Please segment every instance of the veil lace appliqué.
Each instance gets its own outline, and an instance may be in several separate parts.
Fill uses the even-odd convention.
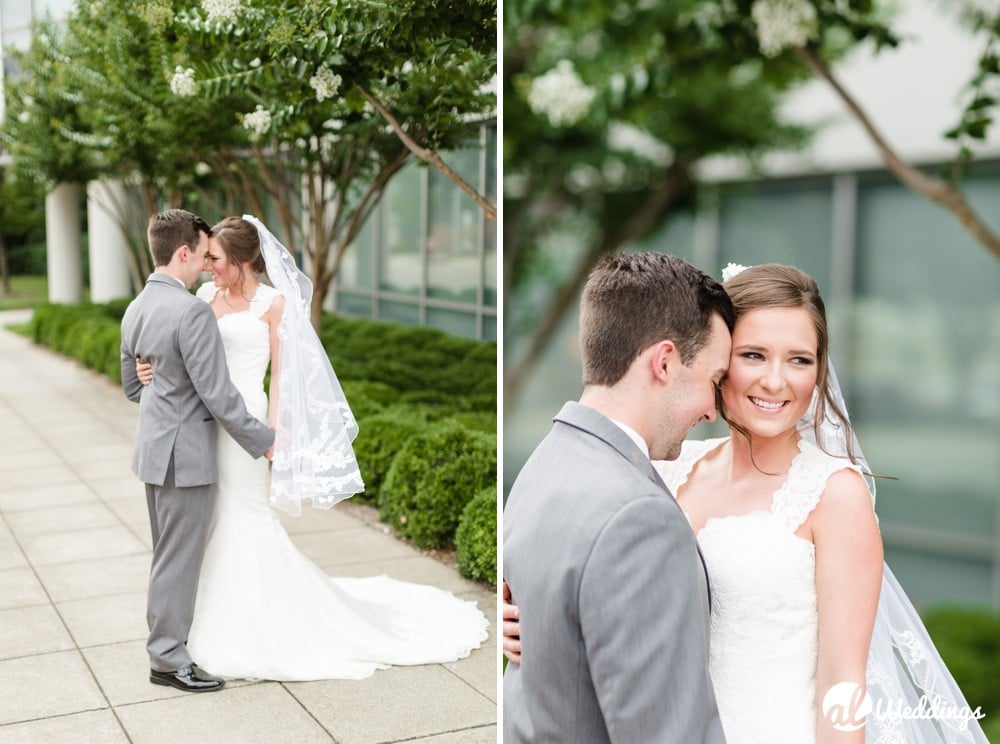
[[[930,638],[916,610],[887,564],[883,562],[883,577],[866,670],[867,689],[874,706],[866,721],[866,744],[989,744],[974,714],[977,709],[968,705],[964,696]],[[817,436],[813,426],[818,401],[816,392],[800,427],[801,436],[834,457],[847,458],[847,435],[851,431],[853,452],[857,467],[865,479],[874,507],[875,499],[875,481],[849,420],[844,422],[836,421],[829,410]],[[831,395],[846,418],[848,410],[831,361],[828,372]]]
[[[245,219],[257,228],[268,276],[275,289],[285,297],[284,309],[277,332],[279,338],[276,434],[271,473],[270,504],[296,516],[301,515],[301,502],[308,498],[316,508],[330,508],[336,503],[364,490],[364,485],[351,444],[358,432],[358,426],[328,357],[310,322],[310,306],[313,290],[312,282],[297,268],[293,257],[261,221],[250,215],[243,215]]]

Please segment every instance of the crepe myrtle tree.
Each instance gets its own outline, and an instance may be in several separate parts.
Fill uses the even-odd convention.
[[[73,82],[72,61],[64,52],[68,31],[48,21],[36,24],[30,47],[27,51],[12,53],[22,74],[5,79],[6,117],[0,130],[4,150],[12,156],[17,177],[43,185],[48,190],[61,183],[87,183],[96,171],[89,147],[98,136],[88,126],[85,113],[87,102]]]
[[[257,183],[274,206],[285,243],[306,253],[314,288],[312,319],[318,327],[324,299],[348,248],[356,238],[394,176],[415,156],[442,170],[494,217],[495,206],[451,170],[437,152],[474,142],[482,124],[495,118],[495,95],[489,85],[495,73],[495,7],[485,3],[445,3],[416,0],[394,3],[349,0],[334,3],[207,0],[174,13],[172,28],[180,47],[191,56],[172,67],[171,90],[180,99],[228,104],[219,108],[221,126],[237,121],[244,138],[220,149],[211,160],[215,171],[259,215],[265,211]]]
[[[791,148],[808,140],[809,131],[784,123],[778,113],[783,94],[813,76],[831,87],[876,145],[888,169],[911,189],[946,208],[990,251],[1000,256],[1000,242],[969,206],[957,181],[992,123],[1000,96],[999,11],[987,12],[972,0],[963,0],[961,20],[984,51],[966,91],[958,125],[943,135],[958,142],[955,163],[939,176],[908,165],[832,72],[832,65],[851,47],[867,42],[878,51],[900,45],[885,7],[870,0],[683,0],[669,3],[604,3],[597,0],[512,0],[504,5],[504,248],[505,334],[508,338],[504,405],[512,404],[568,309],[575,301],[595,259],[605,251],[623,248],[658,228],[674,214],[695,205],[697,163],[712,155],[736,155],[754,163],[766,151]]]
[[[3,130],[18,169],[50,187],[58,183],[110,179],[123,183],[124,191],[104,190],[99,205],[114,218],[131,248],[128,257],[133,290],[138,291],[153,268],[146,244],[146,227],[149,215],[166,206],[198,209],[206,200],[212,175],[203,158],[226,142],[227,131],[211,108],[176,99],[163,72],[164,59],[170,56],[174,40],[162,35],[163,23],[147,6],[116,0],[80,0],[64,24],[56,26],[45,21],[35,27],[31,49],[18,58],[19,75],[10,83],[8,117]]]

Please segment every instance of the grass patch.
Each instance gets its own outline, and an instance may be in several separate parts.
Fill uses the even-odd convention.
[[[0,293],[0,311],[5,310],[32,308],[47,301],[48,295],[48,289],[47,276],[26,276],[10,276],[11,293],[7,295]]]

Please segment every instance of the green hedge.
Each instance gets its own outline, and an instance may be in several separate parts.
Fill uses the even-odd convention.
[[[458,569],[462,575],[473,579],[495,583],[497,568],[497,492],[495,488],[486,488],[473,497],[463,510],[455,536]]]
[[[496,435],[467,429],[458,422],[445,420],[412,437],[394,458],[378,498],[381,518],[421,547],[443,547],[452,545],[462,510],[475,494],[489,487],[496,488]]]
[[[329,315],[323,317],[320,335],[361,428],[353,445],[367,489],[355,499],[379,504],[380,516],[421,547],[454,545],[461,514],[473,495],[496,486],[496,398],[497,361],[496,344],[456,338],[438,330]],[[120,321],[129,300],[118,300],[111,303],[73,306],[48,304],[37,307],[28,329],[35,342],[51,347],[120,382]],[[472,540],[463,549],[462,565],[483,566],[496,561],[494,541],[486,555],[474,554],[487,541]],[[389,476],[395,467],[397,474],[393,488],[389,489]],[[493,574],[488,572],[482,579],[492,581]]]
[[[1000,742],[1000,615],[988,609],[952,606],[939,606],[928,610],[921,615],[929,634],[972,709],[980,705],[986,718],[980,722],[988,740]]]

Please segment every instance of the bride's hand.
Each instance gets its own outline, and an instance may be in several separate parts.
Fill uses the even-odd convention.
[[[520,664],[521,660],[521,647],[519,623],[519,609],[513,602],[509,586],[504,580],[503,585],[503,652],[510,662]]]
[[[142,361],[140,357],[136,356],[136,373],[139,380],[144,386],[150,384],[154,376],[151,364]]]

